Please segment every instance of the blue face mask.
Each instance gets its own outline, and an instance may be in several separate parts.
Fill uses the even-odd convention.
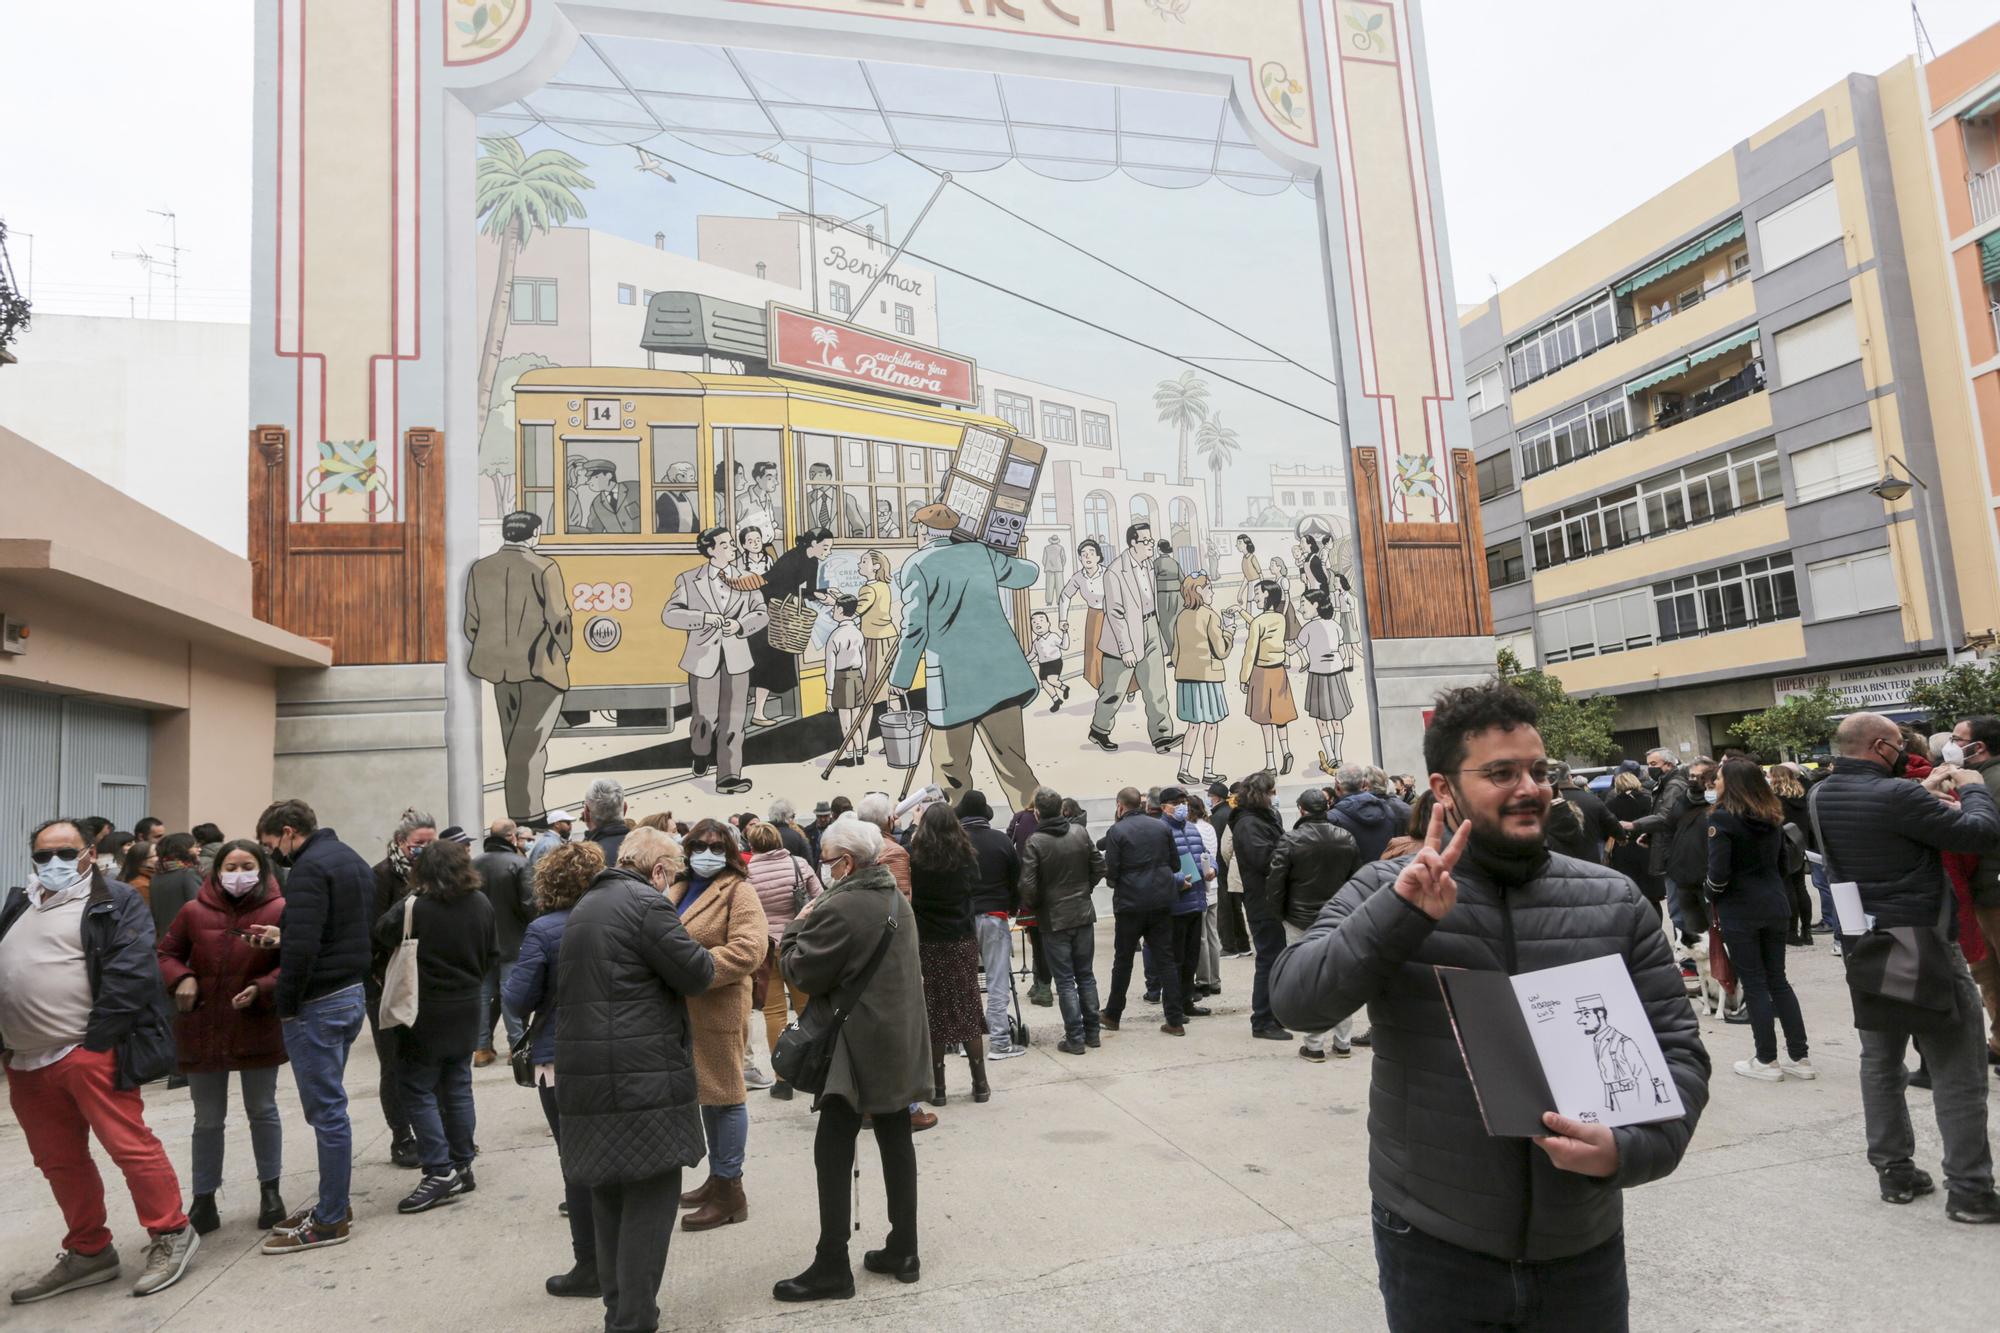
[[[1719,799],[1719,793],[1713,788],[1709,788],[1704,793],[1704,799],[1705,803],[1712,805],[1717,803]]]
[[[56,857],[34,868],[35,879],[45,893],[53,894],[66,890],[81,879],[89,862],[81,857],[68,860]]]
[[[719,852],[705,850],[694,853],[689,860],[689,864],[694,874],[710,879],[724,869],[727,863],[725,855]]]

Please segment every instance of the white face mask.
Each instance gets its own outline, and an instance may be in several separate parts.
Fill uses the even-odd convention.
[[[821,862],[818,867],[818,875],[823,886],[828,885],[836,881],[833,863]]]
[[[1962,765],[1965,761],[1965,750],[1956,740],[1945,742],[1941,749],[1942,760],[1945,764],[1953,766]]]
[[[1709,788],[1704,793],[1704,799],[1705,803],[1712,805],[1716,804],[1719,800],[1719,792],[1713,788]]]
[[[82,857],[71,860],[54,857],[44,864],[38,865],[33,869],[37,882],[45,893],[54,894],[69,888],[82,878],[88,864]]]
[[[255,890],[259,882],[259,874],[256,870],[220,871],[217,877],[220,886],[227,895],[240,899]]]
[[[114,856],[104,855],[96,858],[95,863],[96,867],[108,877],[115,877],[119,869],[117,860]]]

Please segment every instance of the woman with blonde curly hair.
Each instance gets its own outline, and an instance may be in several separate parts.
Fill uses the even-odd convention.
[[[544,855],[534,866],[534,889],[537,917],[526,928],[517,964],[503,982],[502,1001],[506,1012],[530,1031],[529,1056],[541,1105],[560,1154],[562,1131],[554,1084],[556,981],[561,942],[571,910],[604,866],[601,850],[595,843],[563,843]],[[600,1296],[589,1189],[565,1181],[565,1198],[574,1258],[571,1272],[546,1279],[545,1288],[552,1296]]]

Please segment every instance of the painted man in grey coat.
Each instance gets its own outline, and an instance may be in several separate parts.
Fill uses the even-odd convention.
[[[755,591],[734,588],[724,572],[737,555],[736,542],[727,527],[712,527],[699,534],[695,548],[706,558],[703,564],[680,574],[661,618],[665,626],[687,632],[687,645],[680,660],[692,694],[691,739],[694,775],[704,775],[713,763],[717,771],[715,791],[724,795],[749,791],[752,782],[742,775],[742,747],[747,724],[752,656],[748,638],[768,626],[768,610]]]
[[[542,521],[537,513],[519,510],[502,519],[502,549],[475,562],[466,573],[464,632],[471,642],[468,670],[493,686],[505,755],[505,799],[507,816],[518,821],[539,820],[545,812],[544,782],[547,744],[556,725],[569,684],[568,659],[572,644],[572,622],[565,584],[557,563],[533,549]]]

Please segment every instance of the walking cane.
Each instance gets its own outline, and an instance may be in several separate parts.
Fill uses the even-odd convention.
[[[823,781],[829,779],[831,770],[845,754],[857,731],[864,727],[873,710],[876,697],[886,684],[894,665],[894,659],[885,663],[865,694],[863,707],[857,711],[857,716],[820,774]]]

